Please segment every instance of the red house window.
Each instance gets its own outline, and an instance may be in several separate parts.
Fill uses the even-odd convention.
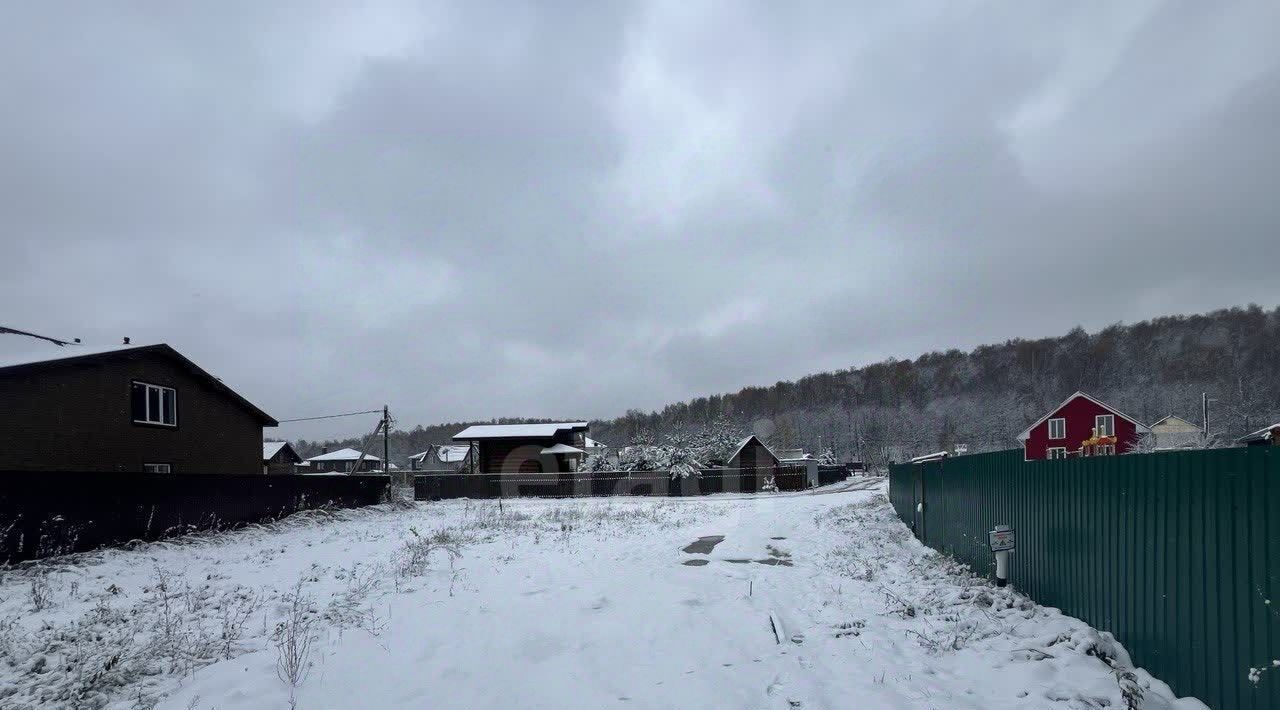
[[[1048,438],[1052,440],[1060,440],[1066,438],[1066,418],[1051,418],[1048,422]]]

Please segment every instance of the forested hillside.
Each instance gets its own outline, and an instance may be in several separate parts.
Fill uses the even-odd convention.
[[[841,459],[862,458],[874,465],[963,443],[975,451],[1016,447],[1015,434],[1077,389],[1087,391],[1148,424],[1171,412],[1199,424],[1201,392],[1211,396],[1210,429],[1226,439],[1280,420],[1280,307],[1269,311],[1253,305],[1197,315],[1165,317],[1128,325],[1113,325],[1093,334],[1077,328],[1060,337],[1031,340],[1018,339],[965,351],[930,352],[913,360],[889,360],[878,363],[670,405],[658,412],[631,411],[616,420],[592,422],[592,436],[616,447],[645,436],[699,430],[721,420],[765,436],[772,445],[814,450],[831,447]],[[465,426],[464,422],[395,433],[392,460],[442,441]],[[304,456],[318,450],[318,445],[299,441]],[[352,445],[347,442],[329,442],[330,446]]]

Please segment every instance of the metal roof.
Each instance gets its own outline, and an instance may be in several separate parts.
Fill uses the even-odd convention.
[[[452,437],[455,441],[466,440],[520,438],[549,438],[553,437],[562,430],[581,430],[585,431],[588,427],[588,422],[566,422],[526,424],[478,425],[470,426]]]

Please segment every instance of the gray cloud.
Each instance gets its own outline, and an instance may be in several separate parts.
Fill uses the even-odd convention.
[[[883,6],[820,8],[666,3],[571,7],[389,2],[345,5],[231,3],[213,11],[57,9],[27,4],[0,10],[0,155],[0,298],[4,323],[109,344],[125,334],[140,342],[171,342],[280,418],[391,404],[403,424],[495,416],[598,416],[885,357],[1254,301],[1275,304],[1279,176],[1280,54],[1268,33],[1280,20],[1275,3],[1026,4],[1016,10],[979,3],[931,11]],[[353,433],[364,425],[340,422],[281,428],[287,436]],[[43,346],[6,339],[0,356],[40,355]]]

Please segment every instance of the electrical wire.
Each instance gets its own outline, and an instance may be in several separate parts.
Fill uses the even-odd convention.
[[[378,413],[383,413],[382,409],[364,411],[339,414],[278,420],[278,423],[284,423],[328,419]]]

